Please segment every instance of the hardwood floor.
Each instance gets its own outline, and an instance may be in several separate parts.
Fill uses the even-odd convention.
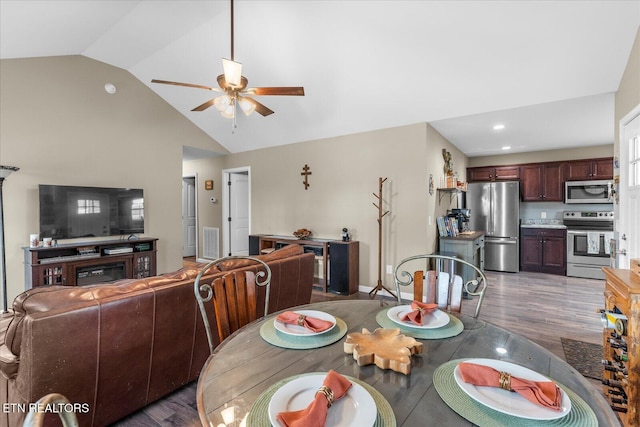
[[[565,337],[598,344],[602,344],[602,327],[597,310],[603,307],[604,280],[583,279],[529,272],[511,273],[486,272],[489,281],[489,285],[479,318],[505,328],[524,336],[546,348],[564,360],[565,359],[560,338]],[[122,427],[193,426],[200,426],[195,402],[196,382],[194,382],[113,425]],[[369,299],[369,293],[359,293],[348,297],[314,291],[312,297],[312,302],[350,298]],[[472,314],[475,309],[476,300],[463,300],[463,313]],[[391,299],[379,292],[377,298]],[[599,382],[592,380],[593,385],[598,387]]]

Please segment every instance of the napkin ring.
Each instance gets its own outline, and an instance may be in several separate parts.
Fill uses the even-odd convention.
[[[320,393],[324,395],[327,400],[327,408],[331,407],[334,401],[334,392],[328,387],[324,385],[320,387],[316,393]]]
[[[511,391],[510,381],[511,377],[510,373],[504,372],[500,372],[499,383],[499,387],[508,391]]]
[[[304,326],[304,321],[306,317],[306,316],[301,314],[301,315],[298,316],[298,318],[297,322],[298,326]]]

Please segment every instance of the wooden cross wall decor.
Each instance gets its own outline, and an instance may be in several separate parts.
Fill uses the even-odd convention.
[[[305,190],[307,190],[310,185],[310,184],[308,181],[308,176],[312,174],[311,170],[310,172],[310,168],[306,163],[303,168],[303,172],[301,172],[301,175],[304,176],[304,180],[303,183],[305,187]]]

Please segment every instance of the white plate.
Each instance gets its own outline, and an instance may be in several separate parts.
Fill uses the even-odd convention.
[[[454,370],[454,378],[463,391],[476,401],[490,408],[500,412],[522,418],[538,420],[550,420],[562,418],[571,411],[571,401],[567,394],[562,391],[561,411],[556,411],[534,403],[517,393],[512,392],[495,387],[477,386],[464,382],[461,376],[458,366]],[[514,376],[533,381],[550,381],[548,378],[536,372],[519,365],[503,361],[491,359],[471,359],[464,362],[488,366],[503,372],[507,372]]]
[[[303,326],[300,326],[296,324],[289,324],[275,320],[274,318],[274,327],[278,330],[286,334],[301,336],[307,336],[323,334],[331,330],[335,327],[336,323],[335,317],[325,312],[312,310],[296,310],[294,313],[316,318],[327,321],[333,322],[333,326],[321,332],[315,332]]]
[[[377,418],[377,409],[373,397],[359,384],[353,382],[345,396],[335,402],[329,409],[327,414],[326,427],[344,427],[357,426],[368,427],[373,426]],[[279,426],[283,425],[277,420],[277,414],[284,411],[292,411],[304,409],[313,401],[316,391],[321,387],[326,375],[320,374],[300,377],[289,382],[276,391],[270,400],[268,410],[270,420],[273,426]]]
[[[439,328],[446,325],[450,322],[450,318],[448,314],[438,309],[430,313],[423,316],[423,325],[418,325],[410,321],[406,321],[402,320],[403,316],[413,311],[410,305],[403,305],[401,306],[397,306],[390,308],[387,312],[388,317],[394,322],[400,325],[423,329],[430,329]]]

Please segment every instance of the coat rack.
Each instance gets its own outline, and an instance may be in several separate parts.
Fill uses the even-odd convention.
[[[374,201],[373,205],[378,209],[378,219],[377,217],[378,225],[378,278],[376,287],[370,291],[369,295],[372,299],[376,297],[378,291],[384,290],[397,299],[396,295],[389,289],[383,285],[382,280],[382,218],[390,212],[388,211],[383,212],[382,205],[383,200],[382,195],[383,183],[388,179],[380,177],[379,180],[379,189],[378,194],[373,193],[374,197],[378,198],[377,205]]]

